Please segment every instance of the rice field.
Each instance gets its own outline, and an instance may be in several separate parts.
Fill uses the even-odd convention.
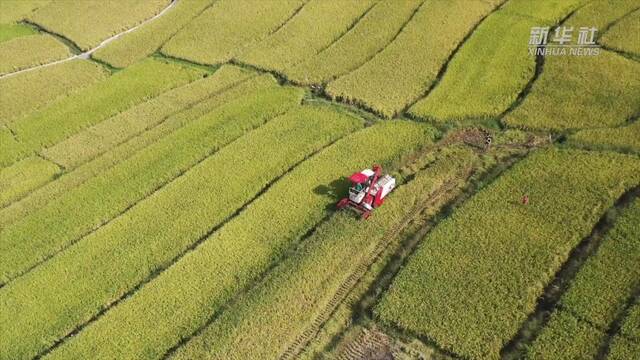
[[[0,0],[0,359],[320,359],[359,360],[386,359],[635,359],[640,351],[640,236],[637,225],[640,215],[640,68],[637,35],[640,6],[637,0],[277,0],[162,0],[132,1]],[[392,191],[370,211],[337,208],[340,200],[361,188],[349,176],[376,165],[396,180]],[[571,49],[593,28],[589,55],[539,53],[558,46],[560,33],[571,27]],[[535,43],[547,28],[547,44]]]

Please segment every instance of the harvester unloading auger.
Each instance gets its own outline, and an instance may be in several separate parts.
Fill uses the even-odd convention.
[[[396,179],[387,174],[381,177],[382,170],[380,166],[375,165],[370,169],[366,169],[353,174],[349,178],[352,184],[348,191],[349,196],[340,200],[337,205],[337,209],[343,209],[349,207],[361,213],[362,219],[367,219],[370,215],[372,210],[382,205],[386,196],[396,187]]]

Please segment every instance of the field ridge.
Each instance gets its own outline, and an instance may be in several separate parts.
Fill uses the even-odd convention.
[[[637,286],[632,295],[628,297],[623,308],[618,313],[614,319],[609,325],[607,329],[604,332],[604,337],[600,345],[595,359],[602,360],[608,358],[613,340],[618,336],[620,336],[630,341],[635,341],[627,337],[620,331],[631,309],[638,300],[640,300],[640,286]]]

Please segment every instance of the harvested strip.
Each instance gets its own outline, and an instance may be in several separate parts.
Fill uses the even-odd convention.
[[[616,220],[614,226],[606,235],[596,253],[590,257],[580,269],[570,287],[560,300],[560,307],[552,316],[549,322],[529,349],[529,358],[550,358],[562,353],[565,358],[594,358],[604,337],[604,332],[625,307],[627,300],[640,285],[640,240],[640,228],[637,226],[640,220],[640,200],[636,199]]]
[[[60,168],[52,162],[43,159],[39,157],[30,157],[19,162],[8,168],[0,169],[0,207],[3,207],[23,196],[34,188],[50,180],[60,172]]]
[[[17,71],[27,68],[65,58],[71,55],[68,47],[50,35],[46,34],[39,34],[20,37],[0,43],[0,75]]]
[[[346,281],[363,265],[371,262],[379,246],[387,241],[388,231],[404,221],[426,199],[447,182],[458,176],[470,165],[473,153],[468,150],[439,160],[426,171],[419,172],[411,182],[396,189],[370,220],[363,222],[351,213],[339,213],[317,229],[294,254],[278,264],[259,285],[244,295],[201,333],[177,351],[175,359],[278,359],[285,348],[308,328],[321,311],[327,307]]]
[[[173,88],[192,81],[201,76],[201,72],[175,64],[152,60],[146,60],[117,73],[106,80],[95,84],[83,91],[61,99],[54,104],[38,112],[14,122],[11,126],[21,141],[31,149],[36,151],[52,145],[81,130],[86,127],[97,123],[131,107],[147,100]],[[0,165],[7,165],[20,159],[0,153]],[[0,144],[0,150],[5,147]]]
[[[229,61],[239,51],[248,45],[259,41],[275,31],[304,5],[305,0],[257,1],[242,0],[220,0],[190,23],[161,48],[164,54],[201,63],[216,64]]]
[[[616,24],[603,35],[600,42],[604,45],[616,50],[621,51],[635,55],[636,57],[640,57],[640,42],[637,35],[640,34],[640,10],[636,10],[635,12],[626,17]]]
[[[421,0],[402,1],[384,0],[378,3],[348,32],[336,42],[315,56],[287,70],[286,74],[289,79],[302,84],[318,84],[325,83],[356,68],[364,63],[381,50],[393,39],[421,4]]]
[[[63,36],[69,39],[81,49],[86,51],[98,45],[101,41],[130,28],[157,14],[169,4],[171,0],[149,0],[145,1],[113,0],[104,0],[99,2],[91,1],[53,1],[28,16],[28,20],[49,31]]]
[[[285,115],[271,121],[213,155],[115,221],[97,231],[69,250],[19,281],[0,290],[0,301],[3,305],[0,316],[3,327],[15,335],[4,336],[0,341],[10,357],[32,356],[47,348],[54,340],[62,337],[141,282],[170,265],[202,237],[206,235],[276,178],[309,155],[362,125],[362,121],[354,118],[332,116],[321,109],[299,107]],[[132,358],[151,357],[163,351],[160,346],[144,351],[137,340],[125,347],[116,349],[115,358],[124,358],[133,346],[138,355]],[[83,271],[87,258],[91,258],[91,272]],[[55,323],[49,320],[62,312],[67,315]],[[38,299],[34,301],[31,295],[35,288],[40,288]],[[15,309],[26,310],[16,317]],[[102,354],[94,353],[90,358],[99,358]]]
[[[62,358],[90,356],[94,358],[122,358],[159,357],[180,340],[189,336],[238,291],[247,286],[280,258],[282,254],[328,214],[336,199],[318,189],[361,166],[370,166],[371,162],[387,164],[425,142],[430,143],[434,134],[431,128],[408,122],[397,122],[376,124],[339,141],[298,166],[280,180],[191,252],[139,291],[52,353],[53,357]],[[325,110],[321,123],[328,121],[354,122],[351,115]],[[371,152],[371,138],[379,141],[377,151]],[[125,318],[128,327],[120,326]],[[304,112],[315,111],[307,108]]]
[[[628,189],[640,184],[640,161],[635,157],[621,154],[560,150],[552,148],[534,153],[487,186],[429,233],[398,275],[387,293],[374,311],[383,321],[432,339],[443,348],[467,358],[498,358],[500,349],[516,334],[521,324],[534,308],[546,285],[567,258],[571,249],[586,236],[607,208]],[[523,205],[519,202],[524,190],[529,197],[529,205]]]
[[[393,117],[421,96],[435,80],[439,71],[455,48],[478,21],[492,10],[491,5],[479,1],[454,0],[450,1],[426,1],[423,5],[394,41],[367,63],[354,71],[328,84],[327,91],[330,96],[367,107],[386,117]]]
[[[30,215],[7,227],[0,232],[0,278],[4,283],[24,272],[115,217],[167,184],[214,152],[243,134],[291,108],[301,101],[302,91],[298,89],[272,87],[246,95],[217,109],[184,127],[80,186],[64,194]]]
[[[51,0],[22,0],[18,1],[0,1],[0,23],[18,22],[23,19],[37,9],[51,2]]]
[[[93,62],[82,60],[73,60],[53,66],[32,71],[0,80],[0,124],[10,124],[14,121],[44,107],[58,99],[85,88],[107,77],[107,73],[103,67]]]
[[[536,20],[513,14],[501,9],[484,20],[451,61],[441,81],[428,96],[410,108],[410,113],[417,117],[439,122],[461,120],[472,118],[490,118],[498,116],[512,104],[533,75],[535,68],[535,57],[528,53],[528,42],[531,28],[539,25]]]
[[[236,56],[237,60],[265,69],[272,70],[286,74],[286,69],[297,63],[313,56],[318,52],[328,46],[351,28],[368,9],[375,4],[375,0],[312,0],[303,7],[297,15],[276,32],[261,42],[249,48],[244,52]]]
[[[110,64],[116,67],[126,67],[157,51],[163,44],[195,17],[212,4],[216,0],[180,0],[171,10],[156,20],[132,32],[126,34],[117,40],[98,50],[92,54],[92,57]]]
[[[537,26],[545,25],[550,26],[556,24],[562,19],[588,1],[586,0],[546,0],[543,2],[532,2],[529,0],[509,0],[503,8],[507,11],[534,18],[537,22]],[[583,26],[587,26],[587,24],[583,24]]]
[[[233,101],[237,98],[275,84],[275,79],[268,75],[264,75],[242,83],[221,94],[216,94],[191,108],[170,117],[157,126],[135,137],[77,168],[34,192],[27,197],[0,211],[0,225],[6,226],[15,222],[47,204],[53,200],[93,177],[101,174],[113,166],[129,158],[142,149],[151,145],[180,128],[203,116],[222,104]]]
[[[549,56],[545,58],[544,70],[520,106],[506,116],[504,121],[507,125],[522,128],[561,131],[586,128],[598,128],[624,125],[625,121],[638,113],[640,94],[640,63],[605,50],[601,50],[597,56]],[[595,1],[580,9],[565,22],[565,26],[577,29],[586,24],[600,29],[632,9],[637,8],[638,4],[636,0],[627,0],[613,3],[606,1]],[[568,96],[572,101],[566,101]]]
[[[629,125],[615,128],[605,129],[589,129],[579,131],[569,136],[567,143],[574,146],[585,147],[592,149],[611,149],[619,151],[640,152],[640,121],[637,120]]]
[[[0,43],[4,42],[11,39],[30,35],[37,34],[37,30],[30,26],[22,24],[6,24],[0,23]]]
[[[250,77],[254,73],[232,66],[223,66],[214,75],[171,90],[91,127],[43,151],[43,155],[68,169],[76,167],[81,164],[134,136],[156,125],[175,113],[204,99],[214,93],[219,92]]]

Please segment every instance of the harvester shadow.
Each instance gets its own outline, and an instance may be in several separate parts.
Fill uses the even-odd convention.
[[[320,185],[313,189],[313,193],[321,195],[326,196],[333,200],[324,208],[327,210],[336,210],[336,203],[341,199],[347,196],[348,192],[348,188],[350,184],[348,178],[341,178],[333,181],[327,185]]]

